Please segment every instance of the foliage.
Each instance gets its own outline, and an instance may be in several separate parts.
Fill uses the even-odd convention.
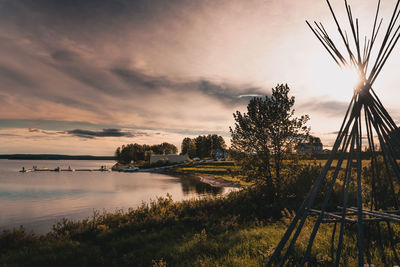
[[[219,136],[215,134],[210,135],[201,135],[193,139],[187,137],[183,139],[182,144],[182,154],[188,154],[192,158],[197,157],[201,158],[214,157],[216,151],[219,149],[225,150],[226,146],[225,142],[222,136]]]
[[[307,136],[305,136],[303,141],[302,142],[298,142],[295,146],[295,150],[296,148],[297,152],[308,153],[312,154],[315,148],[321,148],[322,150],[323,145],[320,138],[315,136],[309,135]]]
[[[247,170],[250,177],[260,179],[267,184],[272,198],[280,196],[280,189],[283,185],[281,174],[283,160],[287,154],[291,151],[294,144],[300,141],[305,136],[307,136],[309,130],[305,125],[308,120],[308,116],[294,117],[294,111],[293,107],[295,100],[293,96],[289,97],[290,88],[286,85],[277,85],[272,91],[272,96],[267,96],[263,99],[258,97],[251,99],[247,107],[247,113],[242,114],[239,110],[233,114],[235,121],[234,129],[230,128],[231,136],[231,148],[238,153],[234,153]]]
[[[185,155],[186,154],[191,158],[197,157],[196,156],[196,142],[195,144],[194,139],[192,140],[191,138],[187,137],[183,139],[181,147],[181,154]]]
[[[150,146],[145,144],[141,145],[136,143],[134,144],[122,145],[122,147],[118,147],[115,152],[115,156],[117,160],[117,162],[126,164],[131,162],[142,161],[148,161],[151,154],[174,154],[178,151],[175,145],[168,143],[164,142],[164,143],[156,145],[152,145]]]
[[[227,231],[233,231],[240,229],[239,225],[257,218],[264,218],[279,217],[279,208],[266,206],[262,196],[262,191],[255,189],[249,189],[239,192],[235,192],[224,198],[220,197],[179,202],[172,201],[171,196],[160,198],[148,204],[144,204],[138,208],[127,212],[118,211],[114,213],[107,213],[101,214],[96,211],[91,219],[76,222],[65,219],[54,226],[53,231],[45,236],[37,236],[28,234],[23,230],[7,231],[0,235],[0,265],[33,266],[69,266],[73,265],[82,266],[149,266],[155,260],[163,258],[168,265],[175,266],[185,266],[198,262],[197,256],[207,256],[209,262],[218,255],[219,248],[216,242],[209,239]],[[10,247],[10,239],[15,241]],[[207,247],[210,243],[213,247]]]
[[[22,228],[11,231],[7,230],[0,234],[0,266],[220,266],[264,266],[283,234],[293,214],[292,210],[297,207],[303,196],[294,197],[287,194],[287,200],[269,204],[265,191],[265,186],[260,185],[234,192],[224,197],[205,198],[174,202],[169,195],[125,212],[103,213],[95,212],[91,218],[77,222],[65,219],[56,224],[51,232],[44,236],[38,236],[27,232]],[[365,225],[365,231],[369,233],[366,247],[368,262],[381,266],[394,265],[396,260],[390,240],[394,241],[393,245],[398,254],[400,235],[400,227],[393,225],[389,232],[386,224],[382,221],[381,226],[383,250],[376,245],[377,235],[376,224]],[[333,266],[331,243],[332,224],[324,224],[317,235],[310,259],[309,266]],[[356,243],[356,226],[348,224],[345,229],[344,246],[341,265],[353,266],[357,264]],[[308,239],[313,227],[314,219],[310,219],[305,224],[294,249],[293,254],[284,265],[295,266],[304,254]],[[298,165],[299,169],[293,170],[293,187],[303,190],[299,184],[306,182],[310,184],[318,171],[318,165]]]
[[[120,210],[113,213],[103,213],[95,212],[91,218],[78,222],[65,219],[56,224],[48,235],[39,236],[26,232],[23,228],[4,231],[0,236],[0,266],[192,266],[264,266],[287,227],[293,212],[303,200],[306,192],[321,170],[321,165],[308,162],[292,162],[287,165],[294,166],[285,170],[288,180],[282,191],[282,200],[271,203],[266,192],[266,185],[253,186],[231,193],[224,197],[202,198],[178,202],[174,202],[169,195],[125,212]],[[368,239],[365,245],[367,262],[380,266],[390,266],[395,265],[400,243],[400,226],[392,224],[390,231],[385,221],[379,226],[382,234],[382,250],[377,244],[378,237],[377,224],[364,224]],[[316,238],[308,266],[333,266],[331,243],[332,224],[322,224]],[[356,243],[356,225],[346,224],[341,265],[353,266],[357,264]],[[309,236],[312,230],[315,218],[310,218],[305,224],[286,266],[295,266],[304,254]],[[198,168],[235,168],[234,162],[204,162],[194,166]],[[365,175],[371,175],[369,167],[365,166]],[[338,190],[335,197],[342,196],[342,192]],[[321,202],[322,194],[317,197],[316,202]],[[342,178],[338,184],[341,189]]]

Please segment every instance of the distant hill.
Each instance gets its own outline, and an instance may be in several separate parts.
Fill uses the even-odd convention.
[[[19,160],[115,160],[115,156],[102,156],[80,155],[69,155],[49,154],[0,154],[0,159]]]

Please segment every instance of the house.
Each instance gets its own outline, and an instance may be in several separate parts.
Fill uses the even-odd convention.
[[[166,155],[150,155],[150,164],[157,163],[155,162],[162,161],[167,161],[170,163],[182,163],[189,160],[189,159],[188,155],[181,155],[173,154],[170,154]]]
[[[323,153],[323,145],[320,141],[319,143],[300,143],[296,148],[296,152],[301,154],[306,153],[319,154]]]
[[[226,160],[227,154],[227,152],[223,149],[218,148],[218,150],[217,148],[214,155],[214,159],[217,160]]]

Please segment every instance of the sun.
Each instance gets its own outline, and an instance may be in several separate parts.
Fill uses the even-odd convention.
[[[310,69],[312,75],[310,75],[310,82],[314,90],[318,91],[320,95],[324,95],[332,97],[338,100],[349,101],[353,95],[354,91],[360,83],[360,76],[356,70],[352,67],[344,67],[340,68],[336,65],[331,62],[318,59],[319,60],[314,61]]]
[[[344,86],[348,86],[354,90],[358,89],[359,86],[362,81],[359,74],[358,73],[354,68],[355,67],[344,67],[340,69],[342,78],[341,79]]]

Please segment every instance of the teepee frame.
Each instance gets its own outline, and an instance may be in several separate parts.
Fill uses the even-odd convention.
[[[351,31],[353,41],[349,42],[349,37],[340,25],[330,2],[326,0],[346,50],[346,56],[339,51],[322,24],[315,21],[313,25],[306,20],[307,24],[339,67],[354,67],[361,80],[354,90],[354,93],[330,155],[322,171],[303,202],[268,262],[267,266],[278,264],[283,266],[292,251],[308,217],[317,216],[300,266],[304,266],[308,260],[319,228],[322,223],[334,223],[332,234],[332,249],[335,266],[339,266],[342,252],[345,224],[357,224],[357,232],[358,264],[364,267],[364,223],[375,223],[380,236],[379,222],[386,221],[388,232],[392,231],[391,222],[400,223],[400,218],[398,198],[395,191],[394,180],[400,185],[400,169],[396,159],[400,150],[400,133],[395,123],[375,93],[372,87],[400,37],[400,27],[398,20],[400,13],[400,0],[398,0],[372,67],[369,71],[371,56],[383,19],[378,20],[381,1],[379,0],[375,14],[371,36],[360,39],[358,18],[354,20],[350,5],[344,0]],[[363,206],[363,195],[367,192],[363,189],[362,156],[363,135],[365,136],[369,149],[369,157],[372,175],[371,180],[371,204],[369,208]],[[343,194],[343,203],[334,211],[328,211],[327,207],[345,158],[348,162],[344,165]],[[386,179],[389,186],[388,190],[394,210],[381,211],[388,207],[377,195],[375,189],[381,185],[382,179]],[[349,190],[352,181],[356,189],[356,207],[349,207]],[[329,183],[322,203],[314,203],[324,181]],[[378,162],[378,155],[382,155],[384,163],[382,167]],[[398,261],[397,253],[394,247],[393,240],[390,240],[395,257]],[[379,177],[383,168],[386,173],[386,178]],[[333,173],[327,177],[328,171],[332,167]],[[381,151],[376,150],[376,143],[379,143]],[[337,226],[339,226],[339,234],[336,242],[337,232]],[[336,167],[331,165],[337,159]],[[312,208],[318,204],[321,209]],[[380,237],[378,243],[382,249]],[[366,134],[361,133],[365,130]]]

